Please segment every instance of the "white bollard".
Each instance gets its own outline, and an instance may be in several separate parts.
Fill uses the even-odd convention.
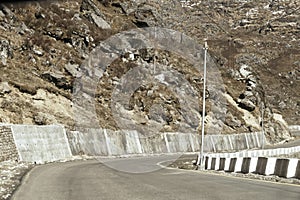
[[[212,157],[208,157],[208,162],[207,160],[208,165],[207,166],[207,170],[210,170],[211,169],[211,165]]]
[[[277,158],[268,158],[265,172],[265,175],[270,175],[274,174],[275,170],[276,162]]]
[[[230,166],[230,162],[231,158],[225,158],[225,164],[224,171],[228,171]]]
[[[234,172],[241,172],[242,168],[243,158],[242,157],[238,157],[236,161],[235,168],[234,167]]]
[[[220,157],[218,157],[217,159],[216,157],[215,170],[219,170],[220,162]]]
[[[252,157],[250,162],[249,173],[251,173],[256,171],[257,161],[258,161],[258,157]]]
[[[296,171],[298,163],[298,159],[289,159],[289,164],[287,172],[287,177],[285,178],[290,178],[295,177],[296,173]]]

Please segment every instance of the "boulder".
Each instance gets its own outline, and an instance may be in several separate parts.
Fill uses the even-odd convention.
[[[57,122],[54,116],[41,112],[38,112],[34,117],[34,123],[38,125],[46,125],[53,124],[57,123]]]
[[[91,17],[93,21],[97,26],[98,27],[102,29],[111,29],[111,27],[103,18],[99,16],[94,13],[93,14],[92,12]]]
[[[68,89],[72,89],[72,85],[65,76],[62,72],[56,71],[49,71],[45,72],[40,76],[44,79],[48,80],[50,82],[54,83],[57,87],[62,88],[67,90]]]
[[[252,111],[254,111],[256,106],[255,105],[251,100],[247,99],[241,99],[238,101],[239,107],[240,107],[247,110],[251,112]]]
[[[12,47],[10,45],[9,41],[5,40],[0,40],[0,60],[3,65],[7,65],[7,60],[8,58],[12,58],[13,54],[12,53]]]
[[[76,78],[80,77],[82,73],[77,69],[79,69],[79,65],[77,64],[73,64],[69,63],[65,65],[65,70],[71,75]]]
[[[4,95],[4,94],[12,92],[11,91],[11,89],[8,83],[9,82],[0,82],[0,96]]]

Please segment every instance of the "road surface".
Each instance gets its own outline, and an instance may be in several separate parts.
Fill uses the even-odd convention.
[[[246,179],[210,174],[198,171],[187,171],[175,169],[162,168],[155,163],[170,159],[168,156],[153,156],[151,157],[145,157],[121,159],[109,159],[99,162],[98,160],[78,161],[63,163],[54,163],[36,167],[25,177],[21,186],[16,192],[12,199],[17,200],[103,200],[182,200],[268,200],[300,200],[300,186],[283,184]],[[144,172],[145,173],[128,173],[128,171]]]
[[[269,149],[278,148],[287,148],[291,147],[300,146],[300,139],[295,139],[297,140],[287,142],[287,143],[279,144],[272,146],[272,145],[265,147]]]

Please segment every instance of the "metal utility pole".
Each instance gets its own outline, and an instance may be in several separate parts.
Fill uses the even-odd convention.
[[[202,101],[203,105],[202,112],[202,122],[201,127],[202,125],[201,132],[201,146],[200,155],[198,157],[198,165],[200,164],[200,169],[203,170],[204,170],[204,137],[204,133],[205,125],[204,127],[205,117],[205,105],[206,87],[206,63],[207,55],[208,45],[206,40],[205,42],[204,51],[204,67],[203,84],[203,94]],[[200,163],[199,162],[200,160]]]
[[[264,141],[264,105],[262,101],[261,103],[261,124],[262,138],[262,149],[264,149],[264,144],[265,146]]]

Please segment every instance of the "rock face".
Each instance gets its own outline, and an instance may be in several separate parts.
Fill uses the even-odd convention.
[[[76,108],[86,121],[90,121],[90,110],[74,105],[82,84],[93,84],[89,78],[96,73],[102,76],[98,81],[96,90],[85,89],[83,102],[95,104],[96,116],[99,126],[115,130],[120,128],[141,129],[146,133],[152,129],[158,132],[171,131],[198,132],[202,114],[202,96],[203,76],[202,70],[193,70],[192,64],[182,56],[157,47],[128,50],[146,42],[141,39],[132,41],[122,47],[117,39],[111,49],[100,47],[108,52],[128,49],[104,70],[84,68],[87,58],[91,57],[90,52],[113,35],[138,28],[157,27],[184,33],[200,44],[207,38],[209,47],[210,63],[215,64],[222,80],[222,90],[213,90],[217,73],[209,72],[206,96],[207,102],[205,116],[206,134],[235,133],[260,130],[262,108],[266,134],[270,141],[278,141],[289,136],[286,124],[300,124],[299,101],[300,61],[299,42],[299,4],[298,0],[282,1],[253,0],[247,1],[225,1],[219,0],[209,1],[193,0],[186,3],[172,0],[162,1],[155,0],[121,1],[71,0],[58,2],[42,1],[36,4],[31,2],[0,4],[0,123],[16,123],[43,124],[60,123],[65,124],[71,129],[75,128]],[[118,102],[113,106],[114,91],[126,91],[125,85],[135,88],[127,103]],[[195,98],[186,98],[186,102],[192,102],[199,106],[190,108],[176,93],[183,95],[195,93]],[[142,69],[135,72],[135,78],[124,83],[124,77],[135,68]],[[155,84],[138,85],[140,79],[149,77],[153,77]],[[171,74],[172,70],[182,74],[182,79]],[[160,67],[169,72],[155,74]],[[170,84],[176,86],[177,92],[170,90]],[[106,62],[104,58],[99,58],[102,64]],[[161,36],[154,34],[153,38]]]

